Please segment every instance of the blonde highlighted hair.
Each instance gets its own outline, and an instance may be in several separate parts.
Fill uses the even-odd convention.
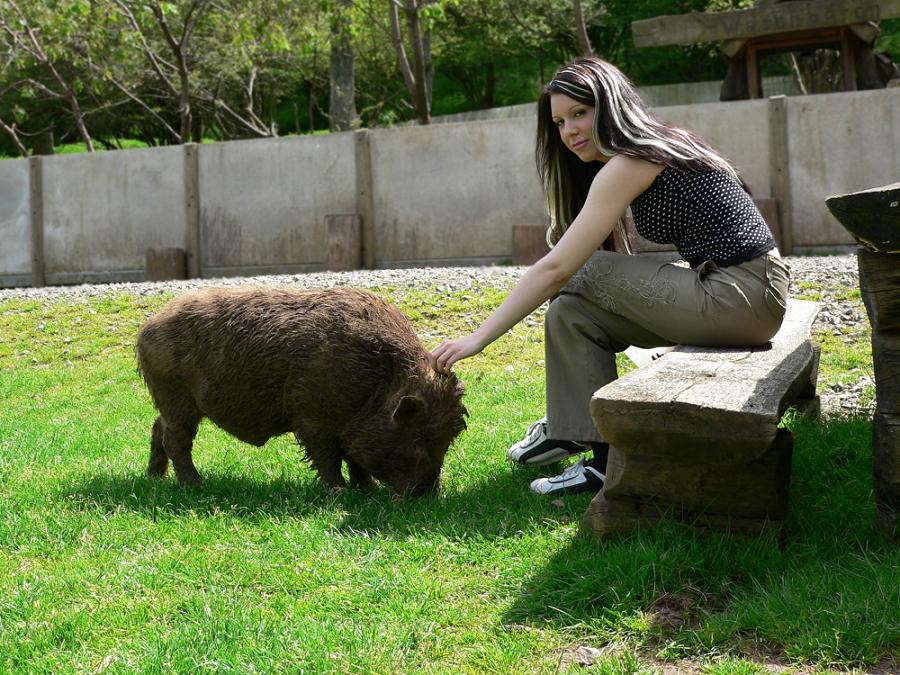
[[[538,114],[536,156],[537,168],[547,195],[550,213],[547,241],[552,246],[557,242],[582,208],[591,182],[603,165],[598,162],[583,162],[563,144],[551,114],[550,97],[554,94],[562,94],[594,108],[593,142],[602,155],[622,154],[692,171],[724,171],[741,183],[735,169],[728,160],[691,132],[660,120],[650,112],[627,77],[614,65],[595,57],[580,57],[559,70],[542,91],[538,100]]]

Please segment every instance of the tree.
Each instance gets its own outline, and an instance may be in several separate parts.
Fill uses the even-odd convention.
[[[355,74],[354,55],[351,40],[352,30],[350,12],[353,0],[338,0],[333,13],[331,32],[330,89],[329,109],[330,127],[331,131],[344,131],[355,127],[358,123],[355,101]]]
[[[423,9],[431,0],[390,0],[389,4],[392,42],[396,53],[400,70],[413,103],[414,114],[420,124],[429,124],[431,119],[431,94],[428,75],[431,65],[429,39],[424,36],[421,13]],[[404,43],[399,14],[402,9],[404,15],[412,59],[410,63]]]
[[[18,71],[19,77],[5,87],[4,94],[24,89],[27,96],[39,93],[53,100],[63,102],[89,152],[94,150],[93,141],[85,122],[85,116],[76,90],[80,88],[78,81],[67,76],[65,59],[68,52],[66,39],[55,42],[46,40],[48,34],[53,34],[52,27],[61,27],[60,15],[71,15],[74,24],[85,7],[81,0],[61,0],[52,7],[41,4],[28,4],[28,13],[14,0],[1,0],[0,5],[0,28],[6,44],[10,66],[14,61],[17,66],[9,68],[7,72]],[[25,147],[19,138],[15,122],[11,125],[4,122],[2,128],[13,140],[20,152]],[[69,38],[67,31],[62,31],[63,38]],[[37,71],[43,71],[44,77],[40,76]]]

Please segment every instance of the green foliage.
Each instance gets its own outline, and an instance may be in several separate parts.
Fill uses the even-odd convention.
[[[26,25],[40,26],[39,41],[48,58],[77,97],[89,132],[102,146],[117,147],[120,139],[134,138],[149,146],[181,142],[181,94],[186,94],[193,118],[190,138],[227,139],[314,131],[328,127],[329,60],[335,4],[326,0],[188,0],[177,2],[125,0],[36,0],[19,4]],[[578,51],[571,0],[442,0],[426,3],[421,11],[433,63],[432,112],[439,114],[533,101],[541,84]],[[714,44],[637,49],[632,42],[631,23],[635,20],[694,11],[719,11],[750,6],[750,0],[586,0],[582,1],[589,36],[596,52],[620,66],[640,86],[723,78],[727,66]],[[387,5],[383,0],[352,0],[348,13],[356,63],[357,106],[363,125],[389,125],[412,119],[412,107],[397,66],[397,56],[391,42]],[[0,120],[15,125],[28,146],[37,131],[52,130],[59,145],[78,141],[74,113],[48,68],[1,31],[9,55],[0,78]],[[175,38],[181,38],[190,9],[196,24],[185,41],[182,56],[188,73],[183,82],[176,68],[178,61],[152,9],[157,4]],[[878,46],[900,61],[900,19],[882,21]],[[20,21],[9,0],[0,0],[0,20]],[[783,61],[765,59],[766,73],[786,73]],[[11,140],[0,136],[0,154],[17,155]]]
[[[458,371],[467,384],[468,427],[448,456],[440,497],[398,502],[383,488],[334,494],[322,489],[289,437],[274,439],[264,448],[248,448],[207,423],[201,427],[195,457],[207,483],[198,491],[181,491],[172,479],[150,480],[143,474],[154,411],[134,366],[133,345],[137,327],[169,296],[113,294],[72,300],[0,300],[0,544],[0,672],[182,672],[198,670],[286,672],[553,672],[574,661],[577,647],[601,649],[591,672],[610,673],[698,669],[708,673],[765,672],[757,654],[770,654],[770,665],[834,668],[885,664],[900,651],[900,594],[895,583],[900,551],[875,530],[871,484],[871,422],[865,418],[812,421],[790,414],[783,422],[795,435],[790,514],[784,538],[750,538],[699,532],[673,521],[608,544],[575,535],[589,496],[566,497],[560,509],[525,488],[539,470],[509,466],[503,451],[544,408],[540,311]],[[468,330],[499,304],[504,292],[489,285],[465,289],[384,288],[377,291],[403,308],[428,345]],[[823,346],[822,378],[838,377],[847,364],[829,358],[833,345]],[[855,340],[846,346],[865,367],[872,368],[867,348]]]

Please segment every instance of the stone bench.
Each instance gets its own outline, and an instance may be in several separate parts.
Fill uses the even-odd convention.
[[[658,520],[663,511],[699,525],[753,534],[781,524],[786,516],[793,441],[789,430],[777,428],[783,413],[792,405],[808,414],[818,414],[818,399],[815,392],[820,350],[810,340],[810,329],[818,309],[817,303],[790,299],[783,327],[768,345],[755,348],[713,348],[679,346],[652,362],[599,389],[591,399],[591,413],[598,430],[611,445],[605,486],[592,501],[584,517],[584,526],[602,537],[619,534]]]

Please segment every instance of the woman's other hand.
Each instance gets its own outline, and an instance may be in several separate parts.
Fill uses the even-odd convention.
[[[480,353],[484,347],[481,340],[472,335],[442,342],[430,353],[431,364],[435,371],[444,374],[449,374],[453,364],[460,360]]]

